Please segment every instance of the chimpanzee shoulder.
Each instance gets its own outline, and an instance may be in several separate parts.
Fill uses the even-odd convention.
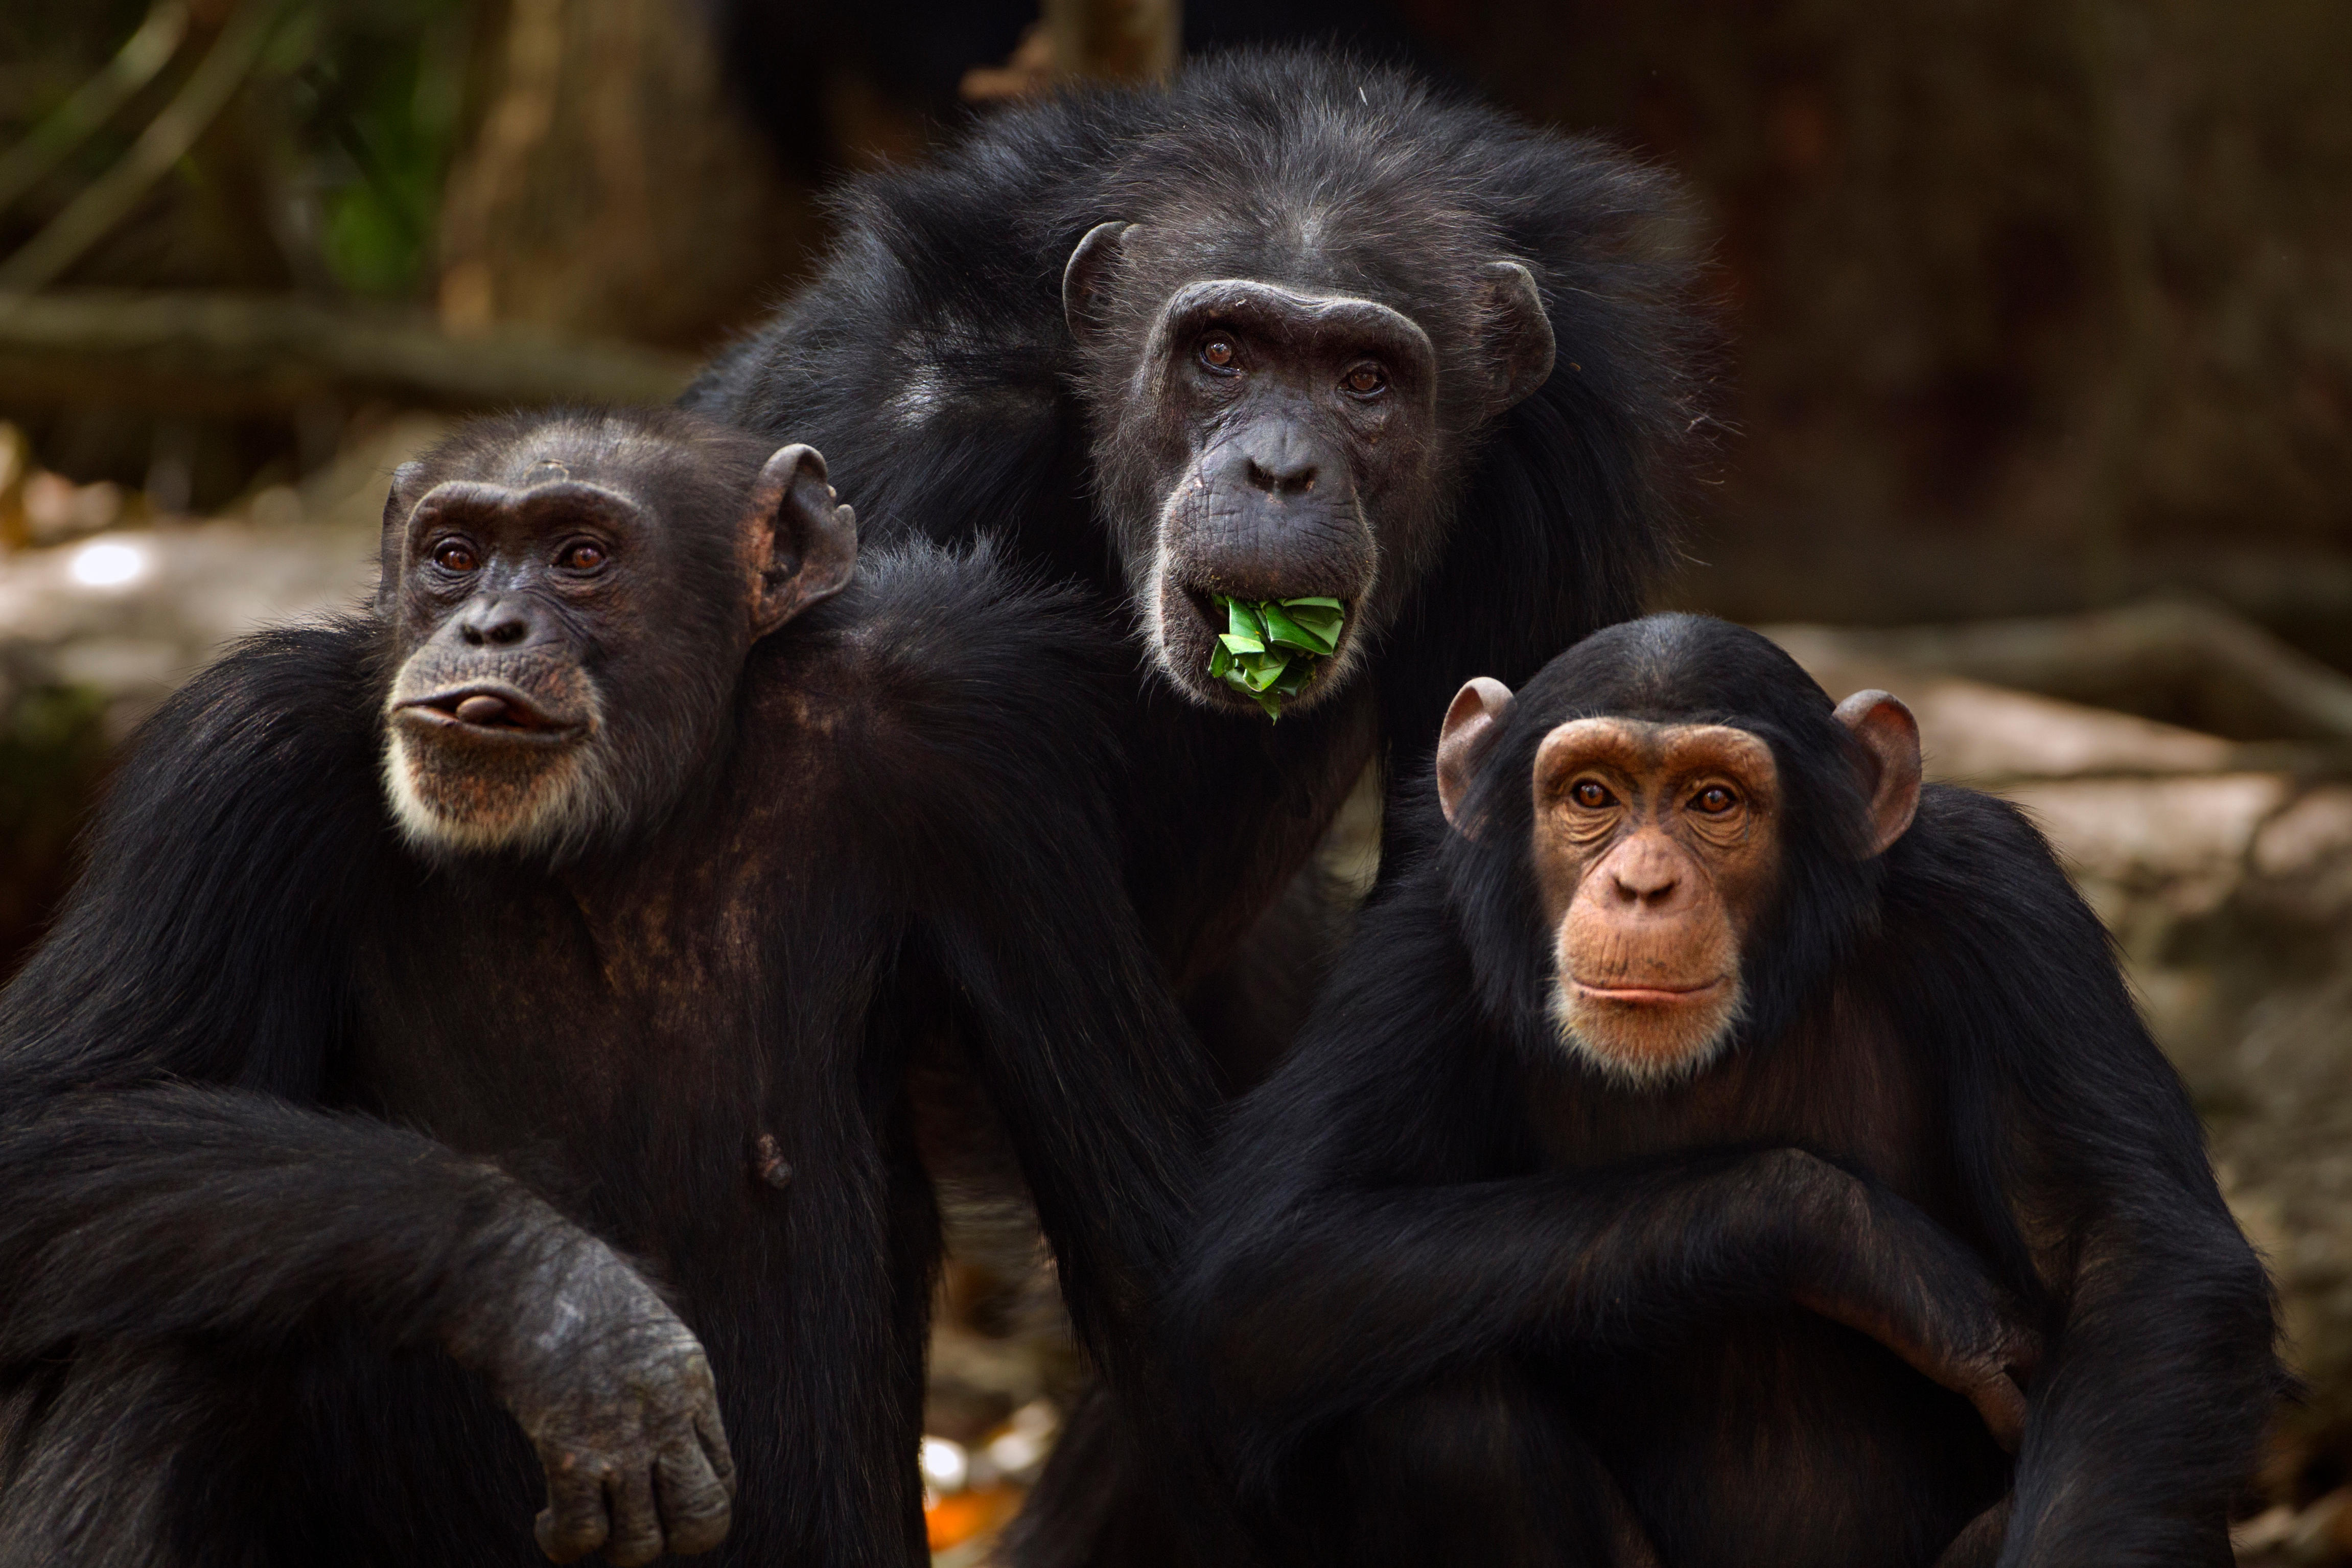
[[[87,1086],[99,1053],[123,1057],[106,1071],[227,1082],[293,1094],[314,1091],[321,1030],[336,1021],[335,979],[326,949],[365,901],[372,882],[391,862],[377,773],[377,701],[385,654],[378,624],[357,617],[266,632],[246,640],[167,699],[129,743],[84,852],[87,866],[47,938],[0,998],[0,1040],[7,1041],[8,1078],[27,1091],[51,1068]],[[154,1006],[158,983],[174,998],[169,1010]],[[141,971],[136,984],[119,971],[127,961]],[[224,842],[243,847],[237,857],[217,852]]]
[[[1965,787],[1930,786],[1924,789],[1916,825],[1888,852],[1878,956],[1884,960],[1882,989],[1900,1005],[1914,1037],[1936,1041],[1962,1076],[1979,1072],[2048,1113],[2098,1117],[2132,1133],[2111,1151],[2086,1138],[2065,1151],[2071,1160],[2160,1160],[2186,1176],[2205,1177],[2203,1134],[2186,1090],[2145,1026],[2119,967],[2112,939],[2029,814],[2013,803]],[[2183,1183],[2200,1197],[2211,1196],[2209,1178]],[[1981,1106],[1990,1139],[1998,1107]]]
[[[1968,1010],[1992,1009],[2036,1020],[2027,1035],[2041,1038],[2051,1029],[2082,1032],[2081,1047],[2116,1035],[2122,1024],[2143,1036],[2107,933],[2069,878],[2047,839],[2020,806],[1976,789],[1931,784],[1922,789],[1916,820],[1909,831],[1888,850],[1882,890],[1882,950],[1901,963],[1912,983],[1937,998],[1968,996]],[[2023,1048],[2029,1041],[2006,1030],[2001,1042]]]
[[[1066,779],[1079,768],[1111,765],[1117,749],[1108,721],[1113,695],[1106,653],[1118,633],[1100,600],[1072,584],[1047,584],[1035,570],[1010,561],[987,540],[955,548],[912,540],[864,555],[852,587],[754,650],[744,699],[756,706],[779,703],[796,715],[829,710],[832,746],[816,765],[844,774],[852,789],[896,789],[952,802],[951,779],[1043,773]],[[1076,800],[1097,791],[1056,787],[1052,793]]]

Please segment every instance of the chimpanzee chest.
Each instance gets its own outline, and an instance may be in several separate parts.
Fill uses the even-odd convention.
[[[669,835],[621,865],[550,875],[495,866],[436,872],[384,925],[403,940],[363,945],[357,987],[363,1014],[338,1098],[426,1130],[453,1147],[499,1161],[613,1240],[654,1257],[671,1251],[680,1226],[728,1215],[756,1227],[811,1155],[798,1133],[811,1105],[841,1104],[856,1077],[863,998],[836,984],[809,984],[815,964],[793,960],[819,922],[840,942],[856,946],[856,917],[844,910],[811,910],[792,879],[772,869],[777,856],[744,852],[741,831]],[[769,844],[803,842],[814,823],[766,821],[756,828]],[[836,835],[830,841],[840,858],[855,852]]]
[[[1949,1131],[1926,1062],[1869,999],[1842,991],[1823,1000],[1775,1040],[1740,1042],[1706,1069],[1684,1082],[1655,1088],[1627,1088],[1582,1067],[1569,1066],[1538,1081],[1528,1099],[1528,1128],[1538,1159],[1555,1168],[1587,1168],[1709,1148],[1799,1147],[1867,1173],[1948,1223],[1956,1222]]]

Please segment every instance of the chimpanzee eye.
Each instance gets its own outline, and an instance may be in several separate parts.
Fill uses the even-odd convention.
[[[1202,364],[1213,371],[1222,373],[1232,373],[1237,366],[1238,351],[1230,336],[1221,332],[1213,332],[1203,339],[1199,349],[1199,357]]]
[[[604,547],[593,540],[577,540],[564,547],[558,558],[558,565],[566,570],[582,572],[590,572],[600,569],[608,558]]]
[[[432,559],[443,570],[455,573],[469,573],[479,568],[478,557],[471,545],[465,540],[453,538],[445,540],[434,548]]]
[[[1340,383],[1343,390],[1354,396],[1366,399],[1376,396],[1386,390],[1388,382],[1384,369],[1376,362],[1365,361],[1350,369],[1343,377]]]
[[[1728,789],[1720,785],[1711,785],[1699,791],[1691,803],[1694,809],[1705,814],[1717,815],[1730,810],[1738,802],[1736,795]]]
[[[1570,793],[1576,804],[1589,810],[1598,810],[1615,803],[1615,799],[1607,788],[1596,780],[1582,779],[1571,786]]]

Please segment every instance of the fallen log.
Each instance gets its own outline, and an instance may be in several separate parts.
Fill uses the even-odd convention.
[[[12,406],[131,406],[184,414],[251,415],[284,413],[322,401],[380,400],[398,405],[463,411],[564,402],[614,403],[667,402],[684,387],[694,368],[689,360],[628,344],[572,340],[518,326],[498,328],[479,337],[454,338],[420,312],[330,303],[290,296],[89,288],[0,296],[0,402]]]
[[[1793,626],[1765,628],[1802,660],[1874,661],[2040,693],[2084,704],[2167,717],[2239,740],[2352,740],[2352,679],[2289,646],[2250,620],[2218,605],[2184,599],[2156,599],[2115,609],[2077,614],[1882,630]]]

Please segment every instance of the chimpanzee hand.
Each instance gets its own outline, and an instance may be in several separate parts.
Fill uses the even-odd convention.
[[[2018,1452],[2029,1411],[2027,1389],[2042,1358],[2042,1336],[2014,1314],[2014,1309],[1996,1292],[1991,1300],[1964,1306],[1948,1300],[1942,1303],[1943,1333],[1915,1347],[1886,1334],[1881,1339],[1925,1375],[1969,1399],[1979,1413],[1996,1441],[2010,1454]]]
[[[716,1546],[729,1531],[735,1478],[709,1364],[697,1339],[633,1269],[594,1239],[573,1232],[527,1270],[501,1323],[471,1325],[465,1336],[499,1395],[534,1444],[548,1478],[549,1506],[536,1519],[537,1542],[552,1561],[568,1563],[601,1547],[614,1568],[646,1563],[664,1552],[696,1553]]]
[[[1784,1150],[1767,1156],[1776,1179],[1794,1188],[1792,1212],[1805,1217],[1796,1252],[1799,1260],[1795,1295],[1801,1304],[1868,1334],[1891,1349],[1925,1375],[1970,1400],[2004,1449],[2014,1453],[2028,1415],[2024,1387],[2041,1361],[2041,1337],[1972,1253],[1916,1207],[1889,1192],[1801,1151]]]

